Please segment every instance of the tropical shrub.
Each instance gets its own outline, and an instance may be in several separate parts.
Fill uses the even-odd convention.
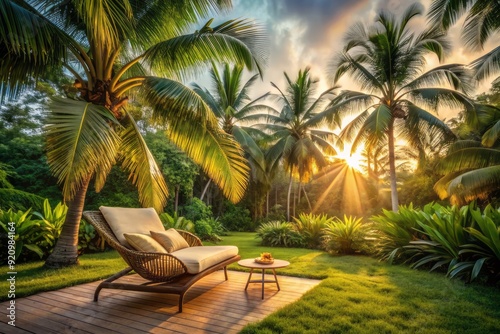
[[[212,218],[206,219],[199,220],[195,222],[195,233],[201,240],[205,241],[209,241],[216,242],[221,241],[220,235],[225,233],[223,227],[217,219]]]
[[[371,234],[371,225],[362,223],[362,218],[358,218],[344,215],[344,219],[342,220],[335,216],[332,221],[326,223],[326,226],[323,231],[324,235],[323,237],[326,250],[333,253],[346,254],[353,254],[357,252],[364,253],[368,253],[371,248],[369,245],[369,238]]]
[[[295,227],[297,231],[301,236],[303,240],[305,247],[310,248],[321,248],[322,239],[324,232],[324,228],[331,222],[333,218],[328,218],[325,214],[319,215],[301,213],[298,218],[294,218],[295,223]]]
[[[424,267],[433,270],[441,268],[446,270],[447,275],[451,278],[458,277],[463,278],[467,281],[472,281],[480,277],[483,280],[496,281],[500,280],[500,211],[489,205],[485,208],[483,213],[475,207],[475,202],[460,208],[442,206],[431,202],[421,210],[415,210],[411,207],[401,207],[398,213],[384,211],[384,216],[372,217],[378,231],[377,244],[380,256],[388,261],[397,260],[407,261],[414,268]]]
[[[459,254],[467,259],[454,265],[448,272],[449,277],[461,276],[465,276],[466,279],[471,281],[477,278],[483,270],[491,281],[496,281],[500,280],[500,211],[489,205],[485,209],[482,215],[479,209],[469,208],[473,221],[472,226],[464,228],[467,233],[471,235],[472,242],[462,245]]]
[[[49,241],[50,239],[47,234],[48,233],[41,228],[41,221],[37,220],[32,220],[31,208],[24,212],[20,210],[15,212],[11,209],[4,211],[0,209],[0,225],[6,236],[13,228],[14,235],[13,239],[15,243],[15,261],[19,259],[23,261],[34,259],[34,254],[38,255],[41,259],[45,254],[38,244],[42,241]],[[0,255],[3,264],[7,257],[7,251],[5,248]],[[12,244],[7,241],[5,245]]]
[[[48,199],[45,199],[43,205],[43,213],[38,212],[34,211],[33,215],[39,218],[42,223],[40,227],[46,232],[45,235],[47,240],[40,245],[44,250],[47,255],[51,252],[56,242],[60,235],[66,216],[68,208],[66,205],[60,202],[52,210],[52,208]]]
[[[295,229],[294,224],[288,222],[272,221],[260,225],[257,230],[257,237],[260,237],[262,240],[262,245],[269,246],[274,246],[295,247],[303,245],[303,241],[301,236]]]
[[[421,240],[410,241],[410,245],[404,246],[412,256],[411,261],[411,267],[416,268],[425,265],[432,265],[430,271],[446,266],[448,271],[456,264],[460,261],[460,246],[468,242],[464,229],[470,221],[467,220],[467,212],[469,208],[466,206],[460,209],[456,207],[445,207],[438,204],[433,204],[432,207],[434,212],[430,214],[426,212],[420,212],[420,220],[417,222],[420,227],[420,233],[423,235]]]
[[[183,212],[183,216],[187,219],[193,222],[204,219],[209,219],[213,217],[213,214],[210,206],[208,206],[201,200],[195,197],[194,196],[189,204],[182,207],[181,212]]]
[[[253,231],[252,220],[249,209],[239,206],[237,206],[231,203],[227,203],[225,212],[220,218],[220,222],[227,230],[232,231]]]
[[[165,229],[173,228],[175,229],[187,231],[192,233],[195,232],[195,226],[192,221],[189,220],[184,217],[180,216],[176,213],[172,216],[170,214],[166,213],[160,213],[159,217]]]
[[[88,223],[84,220],[81,220],[79,228],[78,249],[79,254],[91,252],[95,252],[104,251],[106,247],[105,239],[101,238],[92,225]]]
[[[407,206],[401,205],[397,212],[383,209],[383,215],[373,216],[369,219],[374,223],[374,229],[377,234],[375,246],[375,250],[381,259],[386,260],[390,263],[397,262],[403,262],[407,259],[407,255],[403,246],[409,245],[410,241],[420,239],[419,234],[416,229],[419,227],[417,221],[422,220],[422,213],[418,210],[414,210],[412,203]],[[431,210],[432,203],[424,208],[424,211]]]

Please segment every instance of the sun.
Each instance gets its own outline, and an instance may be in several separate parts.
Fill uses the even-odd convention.
[[[362,163],[363,159],[362,155],[356,152],[354,153],[349,152],[351,151],[344,151],[333,157],[339,159],[344,160],[346,165],[353,169],[358,170],[356,171],[362,172],[363,170],[363,165]]]

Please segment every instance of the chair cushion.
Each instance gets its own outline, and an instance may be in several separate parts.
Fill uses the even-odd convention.
[[[153,252],[166,253],[166,250],[155,240],[150,236],[145,234],[133,233],[123,233],[126,240],[135,250],[145,252]]]
[[[102,206],[99,208],[111,229],[120,243],[125,246],[130,247],[124,236],[124,233],[132,233],[149,234],[151,230],[156,231],[164,231],[164,228],[159,217],[153,208],[132,208],[110,207]]]
[[[175,230],[175,229],[171,228],[167,230],[158,232],[156,231],[150,231],[152,238],[158,242],[166,251],[170,253],[175,251],[189,247],[189,245],[185,239]]]
[[[188,273],[192,274],[196,274],[212,266],[221,262],[238,254],[238,248],[235,246],[195,246],[175,251],[170,255],[173,255],[186,265]]]

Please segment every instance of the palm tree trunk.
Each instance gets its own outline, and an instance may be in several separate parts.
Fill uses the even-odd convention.
[[[390,178],[391,196],[392,210],[397,213],[399,204],[398,201],[397,185],[396,180],[395,155],[394,134],[394,119],[392,119],[389,125],[388,134],[389,161],[390,171]]]
[[[175,195],[174,210],[175,214],[177,214],[178,208],[179,193],[180,187],[178,184],[175,188]]]
[[[312,206],[307,194],[306,191],[305,187],[302,187],[302,191],[304,192],[304,195],[307,201],[309,207],[309,211],[312,212]]]
[[[211,183],[211,179],[209,179],[200,197],[200,200],[204,201],[203,200],[203,199],[206,193],[207,193],[208,187],[209,187]]]
[[[50,254],[45,263],[45,267],[50,268],[60,268],[79,264],[78,257],[78,238],[80,222],[82,215],[87,189],[90,182],[90,177],[89,177],[81,183],[81,185],[74,197],[69,203],[66,218],[59,238],[52,253]]]
[[[270,194],[270,190],[268,190],[266,194],[266,219],[268,216],[269,212],[269,208]]]
[[[288,190],[287,201],[287,221],[290,221],[290,201],[292,186],[292,174],[290,174],[290,178]]]

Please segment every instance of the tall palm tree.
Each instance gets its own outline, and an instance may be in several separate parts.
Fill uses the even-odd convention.
[[[471,48],[478,50],[483,48],[487,40],[493,35],[500,32],[500,2],[491,0],[433,0],[429,11],[428,16],[432,24],[448,29],[463,15],[467,12],[462,34],[466,45]],[[500,71],[500,46],[496,47],[478,59],[472,62],[476,78],[480,80],[487,78],[491,74]]]
[[[347,115],[354,114],[354,118],[345,128],[342,133],[346,141],[354,140],[355,146],[364,141],[368,146],[381,141],[388,145],[392,210],[398,211],[398,199],[396,179],[395,146],[395,138],[398,134],[414,147],[421,145],[421,132],[438,131],[446,136],[453,136],[446,124],[430,111],[437,111],[440,106],[474,108],[467,95],[471,89],[465,68],[457,64],[443,65],[422,73],[426,63],[425,56],[434,54],[441,61],[448,46],[442,31],[435,27],[427,29],[418,35],[411,32],[408,27],[411,20],[422,13],[421,5],[415,4],[408,8],[398,21],[391,13],[382,11],[378,14],[374,27],[367,28],[361,23],[354,25],[346,36],[346,45],[341,53],[337,55],[332,63],[331,72],[335,82],[346,74],[359,83],[362,91],[343,91],[336,99],[336,106],[332,108],[332,116],[338,122]]]
[[[220,131],[215,119],[204,101],[180,81],[191,77],[203,65],[212,60],[241,63],[251,69],[262,69],[261,49],[262,35],[260,29],[247,20],[232,20],[211,28],[212,19],[195,32],[188,33],[188,27],[210,13],[219,13],[231,7],[231,0],[175,0],[170,1],[136,0],[81,1],[77,0],[39,0],[11,1],[1,0],[0,5],[0,47],[2,58],[0,69],[0,93],[2,98],[14,96],[18,91],[54,68],[62,67],[75,78],[74,87],[80,92],[77,100],[57,99],[52,103],[46,131],[48,160],[53,173],[62,185],[64,201],[69,201],[69,209],[60,239],[45,265],[55,267],[78,263],[77,254],[78,231],[87,188],[94,178],[96,190],[101,189],[112,166],[119,161],[139,191],[141,204],[161,210],[165,203],[168,193],[166,184],[131,115],[125,108],[129,97],[139,89],[145,103],[152,107],[154,120],[168,124],[168,136],[174,143],[187,152],[223,190],[231,200],[236,201],[243,195],[247,179],[247,166],[239,147],[228,135]]]
[[[268,94],[266,94],[252,101],[249,96],[249,91],[259,77],[259,74],[255,74],[242,85],[244,67],[240,65],[231,66],[225,63],[222,74],[214,64],[210,72],[212,91],[194,84],[194,90],[205,102],[210,108],[219,122],[219,126],[227,133],[232,135],[245,151],[247,159],[249,160],[253,178],[264,175],[265,167],[264,155],[262,151],[255,141],[252,135],[262,137],[263,134],[258,130],[249,126],[252,123],[261,117],[255,114],[255,110],[261,110],[267,106],[256,103]]]
[[[287,82],[286,93],[282,91],[272,82],[272,86],[278,90],[279,94],[272,95],[280,105],[280,110],[272,109],[267,116],[268,123],[260,126],[266,128],[271,134],[271,138],[276,142],[267,150],[268,160],[272,162],[268,167],[271,171],[281,160],[290,177],[290,181],[287,199],[287,219],[290,220],[290,198],[294,174],[298,176],[299,182],[308,181],[316,169],[318,170],[327,165],[324,153],[332,155],[337,154],[330,141],[335,135],[330,131],[319,128],[324,122],[327,110],[326,102],[330,102],[334,91],[338,87],[332,87],[323,92],[316,99],[314,97],[317,80],[310,79],[310,68],[304,70],[300,70],[296,79],[292,81],[286,72],[284,74]]]

